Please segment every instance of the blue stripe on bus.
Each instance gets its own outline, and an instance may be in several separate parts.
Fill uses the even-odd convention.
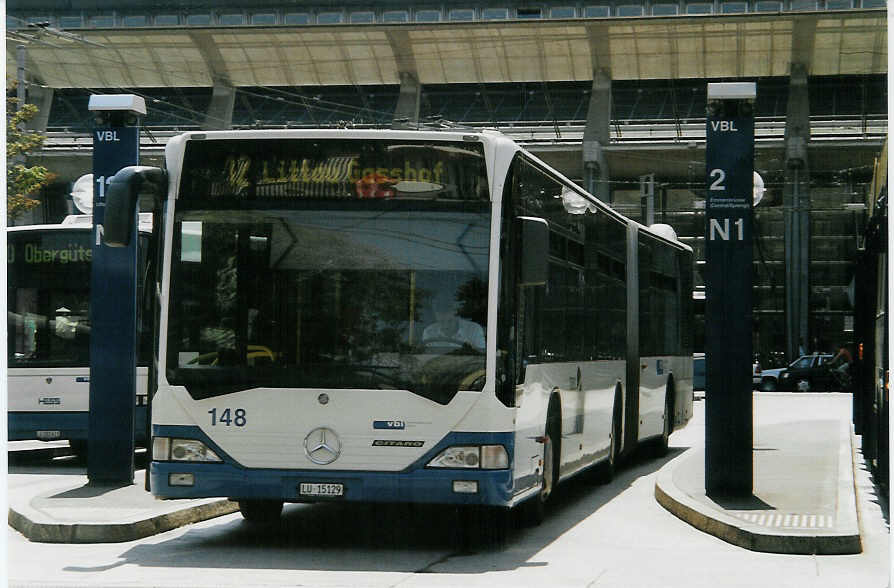
[[[88,413],[84,411],[70,412],[46,411],[45,412],[8,412],[8,441],[37,439],[37,431],[60,431],[59,439],[66,440],[88,440]],[[135,439],[139,442],[145,442],[146,438],[147,410],[146,406],[136,406],[135,411]]]
[[[153,436],[199,439],[224,459],[223,463],[150,462],[151,491],[154,495],[165,498],[225,497],[239,499],[274,499],[289,502],[301,502],[307,500],[298,494],[298,485],[303,482],[342,483],[345,487],[345,495],[340,500],[352,502],[399,502],[441,504],[478,504],[504,506],[510,504],[513,491],[512,470],[440,469],[423,467],[445,447],[456,445],[503,444],[511,458],[513,454],[513,433],[476,433],[454,432],[447,435],[421,458],[400,472],[271,469],[243,467],[228,456],[197,427],[153,425]],[[195,486],[172,486],[168,484],[169,474],[194,474]],[[478,482],[478,492],[474,494],[455,493],[452,486],[455,480]]]

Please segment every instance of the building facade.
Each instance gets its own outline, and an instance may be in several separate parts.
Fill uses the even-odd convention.
[[[57,174],[57,182],[42,194],[43,205],[28,222],[54,222],[69,212],[71,183],[90,170],[92,118],[86,106],[91,93],[135,93],[145,97],[149,111],[143,123],[142,153],[145,163],[159,163],[166,138],[178,132],[196,129],[327,126],[413,127],[459,125],[497,127],[620,211],[643,222],[668,222],[696,252],[696,298],[703,296],[705,170],[704,166],[706,87],[712,81],[756,81],[756,170],[763,176],[768,193],[755,210],[754,277],[754,349],[766,367],[788,360],[801,349],[825,351],[848,341],[853,329],[854,266],[873,166],[887,132],[887,22],[883,0],[630,1],[437,3],[425,2],[144,2],[13,0],[7,1],[7,70],[23,76],[28,98],[42,109],[35,126],[48,132],[47,148],[35,157]],[[704,327],[696,326],[697,349]]]

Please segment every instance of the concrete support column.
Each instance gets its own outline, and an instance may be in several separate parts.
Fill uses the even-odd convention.
[[[786,351],[789,358],[797,357],[801,343],[808,351],[814,351],[809,331],[809,311],[810,289],[809,271],[810,219],[810,178],[807,148],[810,136],[807,67],[801,63],[792,63],[785,133],[785,183],[783,197],[784,206],[786,321]]]
[[[392,128],[399,129],[414,129],[418,127],[421,96],[421,85],[418,70],[408,32],[404,30],[389,30],[387,34],[388,40],[394,56],[400,80],[400,89],[398,101],[393,117]]]
[[[399,129],[414,129],[418,127],[421,93],[421,86],[415,74],[411,72],[400,72],[400,89],[398,101],[395,110],[392,124],[392,128]]]
[[[235,88],[232,84],[227,69],[227,65],[211,32],[198,29],[188,33],[204,61],[213,81],[212,98],[202,125],[202,130],[225,130],[232,128],[232,117],[235,100]]]
[[[212,97],[202,127],[203,130],[225,130],[232,128],[232,120],[235,101],[236,90],[228,81],[221,79],[215,79],[212,93]]]
[[[594,71],[594,75],[582,145],[583,156],[584,186],[586,190],[605,202],[611,203],[611,193],[609,185],[610,177],[605,151],[610,141],[611,106],[611,76],[607,70]]]
[[[38,85],[31,83],[27,90],[27,102],[38,107],[38,113],[26,124],[29,130],[44,132],[47,127],[50,112],[55,89]]]

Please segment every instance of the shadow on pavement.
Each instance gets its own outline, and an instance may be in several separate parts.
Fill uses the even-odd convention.
[[[88,498],[102,496],[118,489],[129,486],[131,484],[98,484],[89,482],[80,487],[53,495],[51,498]]]
[[[61,475],[87,475],[87,465],[86,456],[74,454],[69,447],[52,447],[17,451],[11,450],[7,452],[8,458],[8,474]],[[148,452],[144,449],[137,449],[134,454],[134,466],[136,470],[145,469],[148,462]]]
[[[711,495],[711,499],[717,504],[723,508],[729,510],[774,510],[775,507],[765,502],[753,494],[748,497],[742,497],[730,496],[728,497]]]
[[[122,554],[122,564],[173,566],[196,568],[234,568],[405,572],[425,573],[453,558],[464,558],[451,566],[451,572],[476,574],[486,571],[508,570],[542,565],[528,560],[537,553],[615,498],[641,478],[657,472],[663,465],[686,449],[672,448],[663,458],[634,457],[617,471],[613,482],[598,486],[592,474],[585,473],[559,486],[548,506],[546,520],[539,526],[525,527],[515,511],[504,539],[470,548],[462,540],[462,527],[456,509],[424,505],[352,505],[344,504],[286,505],[280,521],[267,525],[252,525],[238,517],[212,525],[201,525],[190,528],[185,535],[158,543],[137,545]],[[194,547],[185,553],[178,549],[187,539]],[[79,567],[71,571],[96,571]]]
[[[865,489],[869,491],[869,498],[870,502],[876,504],[880,510],[886,527],[890,530],[889,496],[886,488],[880,485],[876,476],[872,474],[870,469],[867,464],[861,448],[857,448],[855,452],[855,466],[862,470],[871,482],[871,488]]]

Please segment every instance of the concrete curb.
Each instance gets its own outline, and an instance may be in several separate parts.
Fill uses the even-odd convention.
[[[12,508],[9,509],[8,524],[31,541],[50,543],[112,543],[133,541],[164,532],[190,524],[229,514],[238,510],[238,504],[227,500],[220,500],[192,506],[141,520],[125,523],[47,523],[35,522]]]
[[[840,469],[849,468],[850,492],[845,492],[838,500],[837,516],[845,516],[843,532],[823,533],[774,532],[727,514],[720,508],[698,500],[678,488],[673,479],[673,471],[680,461],[697,458],[693,451],[705,451],[699,446],[663,466],[658,475],[655,488],[655,498],[660,505],[679,518],[696,528],[734,545],[758,552],[786,554],[823,555],[855,554],[863,552],[859,529],[856,523],[856,505],[854,493],[852,442],[842,447],[842,454],[846,449],[851,457],[846,464],[841,464]],[[839,488],[846,490],[845,483],[840,479]]]

